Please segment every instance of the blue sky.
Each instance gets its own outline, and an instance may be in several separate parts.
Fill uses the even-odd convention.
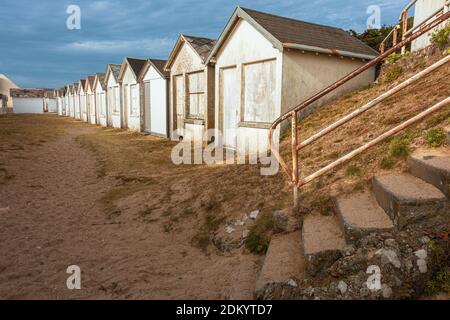
[[[288,17],[360,31],[364,30],[368,16],[366,10],[369,5],[379,5],[381,9],[381,24],[392,24],[396,22],[401,10],[410,0],[242,0],[237,2],[226,0],[165,0],[90,0],[42,0],[38,1],[14,0],[1,0],[0,35],[0,73],[4,73],[21,87],[59,87],[98,72],[104,72],[108,63],[121,63],[125,56],[149,58],[167,58],[178,35],[182,33],[217,38],[237,5]],[[68,30],[66,26],[67,15],[66,10],[71,3],[81,7],[81,30]]]

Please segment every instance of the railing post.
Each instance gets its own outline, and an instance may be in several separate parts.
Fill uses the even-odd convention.
[[[402,18],[403,17],[402,35],[402,40],[405,40],[406,38],[406,34],[408,27],[408,11],[404,11]],[[405,54],[406,50],[406,46],[403,46],[400,53]]]
[[[398,35],[398,28],[397,24],[394,28],[393,37],[393,46],[395,47],[397,45]]]
[[[297,114],[297,112],[293,111],[291,115],[292,141],[291,140],[292,159],[293,163],[292,164],[293,168],[292,172],[293,190],[294,204],[294,208],[297,209],[299,204],[298,185],[299,178],[298,161],[298,153],[297,149],[298,139]]]

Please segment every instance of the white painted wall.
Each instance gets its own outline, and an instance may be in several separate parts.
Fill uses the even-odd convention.
[[[13,100],[13,105],[14,113],[22,113],[43,114],[44,112],[44,99],[42,98],[12,98]]]
[[[108,126],[107,125],[107,109],[106,94],[106,90],[103,90],[103,89],[100,83],[97,83],[95,90],[96,105],[97,111],[97,123],[104,127]]]
[[[418,0],[415,6],[414,21],[414,27],[418,26],[433,13],[440,8],[442,8],[447,0]],[[441,24],[440,26],[436,28],[412,42],[412,48],[411,46],[412,51],[416,51],[424,48],[430,45],[431,34],[435,31],[443,27],[445,24]],[[448,6],[445,11],[448,12]]]
[[[167,97],[167,79],[163,78],[157,70],[151,65],[143,79],[144,83],[148,83],[150,90],[150,99],[144,99],[145,129],[150,133],[167,137],[168,104]],[[149,104],[145,104],[148,100]]]
[[[205,132],[205,125],[196,123],[204,123],[208,120],[209,112],[213,112],[214,106],[212,102],[214,97],[214,77],[209,77],[208,72],[214,72],[214,69],[206,67],[194,49],[185,43],[183,43],[172,65],[171,70],[170,101],[170,132],[172,140],[177,140],[180,138],[172,133],[176,130],[192,129],[195,132]],[[179,83],[183,82],[183,87],[179,92],[187,93],[188,74],[200,71],[204,71],[205,99],[206,103],[204,119],[192,119],[188,120],[186,114],[181,113],[186,110],[186,100],[189,98],[185,95],[179,94],[177,96],[177,83],[176,79],[181,79]],[[210,123],[211,128],[215,123]],[[186,122],[189,122],[189,126],[186,126]]]
[[[79,120],[81,118],[80,105],[80,97],[78,93],[74,94],[74,101],[75,115],[75,119]]]
[[[49,114],[50,113],[56,113],[57,111],[57,104],[56,99],[47,99],[47,105]]]
[[[115,128],[121,128],[122,118],[121,116],[122,112],[121,95],[121,91],[120,84],[115,80],[113,75],[112,74],[106,79],[108,90],[107,88],[108,98],[108,103],[107,101],[108,109],[108,116],[110,117],[108,126],[109,125]]]
[[[343,58],[308,52],[303,53],[297,50],[290,51],[285,51],[283,61],[283,78],[282,101],[282,113],[285,113],[341,78],[368,62],[349,58]],[[329,101],[339,97],[346,93],[372,84],[375,79],[375,68],[371,68],[365,72],[334,91],[309,107],[300,116],[304,116]]]
[[[140,88],[137,82],[133,72],[128,66],[124,74],[122,82],[123,100],[123,111],[126,118],[126,128],[127,128],[133,131],[140,132],[141,130],[140,99]]]
[[[280,115],[281,109],[281,99],[282,67],[283,57],[279,50],[275,49],[272,44],[246,21],[240,20],[231,35],[223,45],[216,58],[215,75],[215,122],[215,127],[221,130],[224,136],[224,143],[226,147],[243,151],[244,144],[239,145],[238,141],[246,138],[252,141],[249,148],[250,152],[256,151],[257,147],[264,150],[267,146],[268,125]],[[270,94],[273,105],[268,114],[260,115],[255,115],[255,119],[265,119],[264,122],[253,123],[245,122],[245,102],[247,98],[247,107],[251,105],[249,94],[254,98],[261,95],[265,102]],[[271,89],[262,87],[263,83],[257,82],[252,86],[245,83],[245,76],[250,77],[254,67],[262,66],[266,63],[272,64],[274,69]],[[247,97],[244,93],[247,86]],[[247,114],[252,111],[248,107]],[[228,77],[235,77],[229,80]],[[236,131],[232,131],[233,126]],[[278,136],[278,132],[274,133]]]

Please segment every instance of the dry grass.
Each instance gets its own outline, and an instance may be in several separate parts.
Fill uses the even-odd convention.
[[[51,141],[54,141],[64,133],[64,127],[67,122],[71,122],[71,119],[63,119],[54,115],[43,115],[38,117],[35,115],[25,115],[7,114],[5,115],[0,115],[0,120],[1,124],[0,129],[0,152],[18,150],[22,150],[27,146],[38,146]]]
[[[203,249],[209,245],[210,236],[227,221],[241,216],[257,209],[269,212],[289,206],[291,201],[289,188],[285,184],[281,174],[270,177],[260,175],[260,166],[244,165],[174,165],[170,157],[174,142],[116,129],[103,129],[99,132],[80,136],[77,141],[95,154],[99,164],[98,175],[116,180],[116,184],[102,199],[106,212],[110,218],[116,218],[121,215],[121,203],[125,201],[132,202],[146,202],[138,211],[137,218],[147,222],[162,220],[164,232],[172,232],[187,222],[195,224],[196,231],[192,243]]]
[[[300,156],[301,175],[306,176],[321,168],[404,121],[447,97],[450,90],[450,83],[447,78],[450,73],[450,67],[448,64],[437,71],[385,101],[378,106],[355,119],[323,138],[315,142],[301,151]],[[446,107],[421,123],[402,132],[399,137],[388,140],[355,159],[349,163],[304,187],[302,197],[303,205],[316,207],[318,194],[333,197],[369,187],[371,178],[385,169],[400,171],[406,170],[405,155],[420,146],[426,146],[424,131],[437,126],[441,127],[450,123],[450,108]],[[436,52],[432,57],[425,59],[423,57],[411,55],[403,58],[391,65],[386,66],[380,79],[380,83],[363,90],[349,94],[325,106],[305,119],[300,123],[299,130],[300,139],[303,140],[352,111],[363,105],[419,70],[430,65],[442,57],[440,52]],[[287,134],[281,145],[281,153],[285,159],[290,159],[290,136]],[[399,67],[403,70],[398,79],[393,81],[391,77],[385,77],[394,69],[398,71]]]

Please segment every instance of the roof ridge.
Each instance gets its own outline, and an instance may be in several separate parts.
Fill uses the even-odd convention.
[[[269,13],[252,9],[247,8],[243,7],[239,7],[243,10],[246,11],[250,11],[261,14],[267,15],[273,17],[290,20],[293,21],[300,22],[311,25],[316,26],[323,27],[331,29],[334,29],[339,31],[346,32],[344,29],[337,27],[312,22],[298,19]]]

